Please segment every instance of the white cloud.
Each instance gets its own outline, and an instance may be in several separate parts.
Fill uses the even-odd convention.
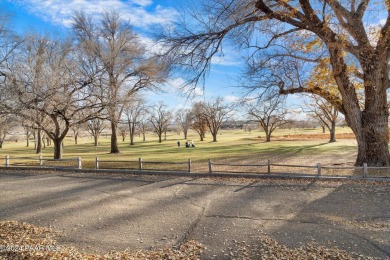
[[[151,11],[152,0],[129,0],[127,1],[115,0],[35,0],[13,0],[12,2],[24,7],[30,12],[43,19],[54,24],[70,27],[72,20],[72,15],[74,11],[81,11],[91,15],[96,15],[108,10],[114,10],[119,12],[123,18],[128,19],[133,26],[143,28],[145,29],[153,25],[160,24],[167,24],[175,20],[178,16],[178,12],[173,8],[157,6]]]
[[[186,82],[185,81],[183,78],[173,78],[175,79],[171,79],[165,84],[168,86],[170,86],[173,91],[180,91],[184,86]]]
[[[147,6],[151,5],[153,1],[151,0],[130,0],[127,2],[132,3],[142,6]]]
[[[237,52],[230,50],[225,52],[223,56],[213,56],[212,60],[211,58],[211,63],[215,65],[228,66],[236,66],[242,64],[242,62],[241,55]]]
[[[224,99],[225,101],[233,103],[239,101],[240,99],[239,97],[231,95],[228,95],[224,97]]]

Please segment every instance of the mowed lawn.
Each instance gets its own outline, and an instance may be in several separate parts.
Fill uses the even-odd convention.
[[[313,164],[318,162],[325,164],[330,162],[353,163],[357,148],[355,139],[340,139],[334,143],[328,143],[327,135],[321,139],[317,135],[322,133],[322,129],[301,129],[277,130],[270,142],[265,142],[264,132],[258,131],[245,132],[244,130],[221,130],[217,142],[212,142],[212,137],[208,132],[204,141],[200,141],[197,133],[190,131],[188,141],[194,141],[196,148],[185,148],[185,139],[173,132],[168,133],[167,139],[158,144],[158,137],[152,133],[148,135],[144,143],[140,137],[135,136],[135,145],[129,145],[129,136],[124,143],[119,135],[120,154],[110,154],[110,137],[103,135],[99,140],[99,147],[94,147],[93,140],[84,133],[79,139],[77,146],[71,136],[67,137],[64,143],[63,158],[69,158],[82,157],[83,168],[93,168],[96,156],[99,160],[122,161],[135,161],[141,158],[145,161],[178,162],[186,162],[189,158],[194,162],[205,162],[209,159],[219,162],[263,162],[269,159],[279,162],[288,163],[308,163]],[[34,144],[30,141],[30,147],[26,147],[26,139],[22,136],[18,136],[18,142],[5,142],[3,147],[0,151],[1,164],[4,164],[4,156],[9,155],[11,159],[15,157],[38,157],[34,150]],[[44,149],[41,155],[45,158],[53,158],[53,147],[49,146]],[[337,133],[351,133],[350,128],[338,128],[336,134],[337,140]],[[177,145],[177,141],[181,141],[181,149]],[[309,137],[315,135],[314,139]]]

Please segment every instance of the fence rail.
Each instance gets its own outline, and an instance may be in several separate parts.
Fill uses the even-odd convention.
[[[254,174],[269,175],[276,175],[306,176],[327,177],[331,176],[335,177],[372,178],[378,177],[390,179],[390,167],[368,167],[366,163],[361,166],[354,167],[350,166],[343,167],[339,166],[322,166],[319,162],[315,165],[301,165],[273,163],[268,159],[266,163],[252,164],[225,163],[213,162],[210,158],[207,165],[203,162],[198,162],[195,164],[207,166],[206,172],[211,174],[226,173]],[[193,165],[191,159],[180,162],[152,161],[144,161],[141,157],[136,160],[101,160],[96,156],[94,168],[97,170],[104,170],[117,169],[141,171],[158,171],[183,172],[192,173]],[[11,157],[7,155],[4,161],[5,167],[21,167],[61,169],[82,169],[82,162],[80,157],[76,158],[54,159],[44,158],[41,156],[37,157]],[[291,172],[291,168],[307,169],[311,172]],[[332,173],[335,171],[342,171],[342,175]],[[386,171],[384,175],[382,171]]]
[[[12,160],[9,155],[5,156],[5,167],[29,167],[52,168],[69,168],[82,169],[81,157],[76,158],[56,159],[47,158],[43,158],[42,156],[37,157],[39,158],[33,157],[12,157]],[[44,162],[54,162],[55,164],[51,164],[51,165]],[[75,165],[70,164],[69,166],[69,162],[75,162]],[[64,163],[68,163],[68,164],[64,164]]]

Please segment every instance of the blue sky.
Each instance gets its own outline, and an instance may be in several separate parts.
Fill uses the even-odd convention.
[[[10,28],[20,34],[31,32],[43,33],[64,34],[70,33],[71,16],[73,12],[82,10],[88,14],[96,15],[105,10],[116,10],[120,12],[122,16],[129,19],[134,28],[146,42],[150,41],[154,26],[166,24],[176,21],[179,16],[179,11],[183,4],[183,0],[82,0],[0,0],[1,10],[5,13],[10,16],[9,23]],[[237,99],[237,89],[230,87],[235,84],[233,80],[242,69],[242,65],[237,61],[237,57],[226,55],[224,59],[216,59],[207,78],[204,90],[201,85],[196,92],[207,98],[221,96],[230,101]],[[183,97],[177,89],[184,81],[180,78],[173,78],[164,88],[167,93],[150,93],[146,95],[151,102],[157,102],[162,101],[167,104],[172,108],[189,106],[190,103],[187,97]]]
[[[115,10],[120,12],[121,16],[129,20],[133,26],[135,31],[139,33],[146,43],[150,43],[154,26],[167,24],[176,21],[180,15],[179,10],[189,2],[186,0],[0,0],[1,11],[10,16],[9,25],[17,33],[22,34],[30,32],[60,34],[62,35],[70,33],[71,19],[73,12],[81,10],[88,14],[95,15],[108,10]],[[240,90],[233,87],[235,84],[235,80],[243,69],[243,65],[240,61],[240,55],[231,50],[225,52],[224,58],[214,60],[203,90],[202,86],[197,87],[197,93],[202,95],[196,99],[222,97],[227,101],[234,101],[238,99],[240,95]],[[146,93],[147,100],[151,103],[158,102],[163,102],[169,106],[172,110],[184,107],[190,107],[192,98],[190,99],[182,94],[178,89],[180,85],[185,81],[179,77],[171,79],[167,85],[162,88],[166,90],[164,93]],[[289,97],[289,103],[294,103],[294,100],[299,100],[295,97]]]

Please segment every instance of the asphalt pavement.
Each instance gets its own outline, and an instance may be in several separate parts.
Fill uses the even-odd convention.
[[[145,176],[95,173],[30,173],[16,172],[8,173],[0,172],[0,220],[11,220],[24,221],[40,226],[50,226],[64,234],[58,238],[59,244],[76,246],[80,251],[95,253],[104,253],[112,250],[137,249],[150,249],[176,245],[191,239],[197,240],[205,246],[202,258],[227,259],[238,246],[243,243],[253,247],[264,234],[291,248],[313,243],[330,248],[337,248],[366,257],[374,257],[380,259],[390,259],[390,186],[386,183],[350,181],[286,180],[225,178],[209,178],[165,176]]]

